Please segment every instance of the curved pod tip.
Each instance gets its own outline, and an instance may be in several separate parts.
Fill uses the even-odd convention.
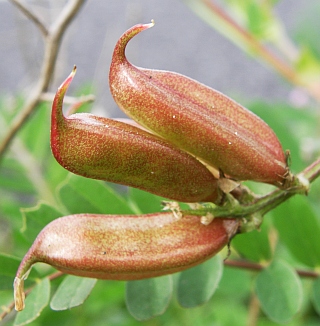
[[[62,96],[64,95],[73,79],[76,73],[77,69],[76,65],[75,64],[71,72],[64,82],[61,84],[58,90],[64,91],[63,92],[61,95]]]
[[[53,101],[51,120],[51,147],[53,155],[59,164],[70,172],[89,178],[103,180],[141,189],[172,200],[186,202],[210,201],[220,203],[220,195],[216,179],[205,166],[192,156],[163,139],[140,128],[115,120],[86,113],[76,113],[65,117],[63,113],[63,102],[64,96],[76,72],[76,67],[59,88]]]
[[[172,72],[140,68],[131,64],[127,59],[125,53],[126,46],[133,37],[145,29],[148,25],[135,25],[125,32],[119,39],[115,46],[109,73],[109,82],[111,94],[118,105],[125,113],[148,130],[196,157],[206,164],[224,172],[226,176],[238,180],[250,180],[268,183],[283,187],[290,176],[281,143],[271,128],[257,116],[251,112],[223,94],[183,75]]]
[[[202,225],[198,216],[188,215],[178,220],[171,212],[158,213],[142,215],[113,215],[81,214],[65,216],[53,221],[42,230],[23,259],[17,271],[14,286],[16,310],[22,310],[24,306],[24,281],[34,263],[41,262],[48,264],[64,273],[85,277],[110,280],[137,280],[175,273],[202,263],[216,254],[229,243],[231,239],[238,231],[240,221],[232,218],[223,219],[219,218],[214,219],[209,225]]]
[[[150,23],[142,24],[141,25],[143,28],[143,30],[151,28],[155,25],[155,23],[154,19],[151,19]],[[137,24],[136,26],[138,26]]]

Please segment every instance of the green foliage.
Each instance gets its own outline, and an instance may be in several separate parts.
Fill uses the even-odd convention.
[[[50,294],[50,282],[48,278],[43,278],[37,282],[29,296],[26,299],[26,308],[21,312],[17,316],[14,323],[14,326],[21,326],[26,325],[34,321],[41,313],[44,308],[48,305]]]
[[[179,303],[182,307],[191,308],[201,305],[209,301],[213,295],[220,281],[222,275],[223,269],[222,261],[221,257],[218,255],[204,263],[189,269],[180,273],[177,290],[177,296]]]
[[[136,319],[141,321],[146,320],[164,313],[168,306],[171,298],[172,292],[172,277],[169,275],[156,278],[147,279],[127,282],[126,291],[126,301],[127,307],[129,311]]]
[[[61,202],[68,210],[72,214],[80,213],[113,214],[131,214],[135,212],[129,205],[125,199],[111,187],[104,183],[95,180],[87,179],[70,174],[62,184],[58,187],[58,192]]]
[[[267,261],[269,261],[272,257],[269,235],[271,230],[270,223],[267,221],[264,222],[259,231],[255,230],[247,234],[241,234],[234,238],[232,242],[233,246],[241,256],[249,260],[254,262],[261,263]]]
[[[284,103],[280,104],[270,104],[263,102],[257,102],[249,104],[248,108],[264,120],[274,131],[280,140],[284,150],[290,150],[290,159],[289,161],[290,167],[294,173],[298,173],[310,163],[313,157],[310,158],[305,143],[309,139],[311,143],[316,144],[316,136],[318,128],[317,116],[317,112],[309,108],[302,110],[297,109]]]
[[[34,207],[30,208],[22,208],[21,211],[23,222],[23,227],[21,228],[21,232],[30,244],[32,244],[36,237],[43,228],[49,223],[56,218],[61,217],[63,214],[55,209],[55,208],[44,203],[38,203],[38,205]]]
[[[298,197],[294,200],[284,203],[273,211],[273,222],[279,234],[281,241],[296,259],[303,264],[310,267],[320,267],[320,249],[319,245],[320,233],[320,216],[314,211],[305,197]]]
[[[301,307],[303,294],[301,282],[298,276],[295,272],[292,267],[276,259],[272,264],[263,270],[258,276],[256,282],[256,291],[263,310],[267,314],[270,319],[278,323],[285,323],[291,320]]]
[[[309,47],[304,47],[301,52],[300,56],[296,62],[296,68],[306,81],[307,80],[313,80],[317,81],[319,77],[320,71],[320,63],[318,59]]]
[[[99,281],[71,276],[62,276],[49,281],[49,276],[57,271],[44,264],[35,265],[25,283],[25,287],[31,293],[26,297],[26,309],[4,320],[5,325],[122,325],[191,325],[247,325],[252,317],[252,313],[261,307],[261,312],[256,314],[256,325],[317,325],[320,321],[320,280],[319,276],[320,258],[320,205],[319,201],[320,185],[318,180],[312,186],[309,197],[297,196],[278,207],[266,216],[260,230],[237,236],[231,241],[231,254],[228,259],[246,263],[257,268],[249,270],[224,266],[222,259],[229,255],[226,251],[202,264],[177,274],[145,280],[128,282],[112,281]],[[50,152],[49,139],[50,105],[40,104],[27,125],[19,134],[0,166],[0,305],[4,310],[12,304],[13,296],[12,284],[20,262],[39,232],[51,221],[61,216],[79,213],[134,214],[157,212],[162,209],[161,198],[137,189],[128,189],[70,174],[56,163]],[[308,107],[299,110],[285,103],[267,103],[261,101],[247,104],[249,108],[269,124],[278,136],[284,148],[290,150],[293,172],[298,173],[320,155],[319,114],[314,108]],[[278,43],[284,28],[274,14],[273,5],[278,1],[265,1],[263,5],[255,0],[237,1],[228,0],[230,13],[240,25],[260,40]],[[304,41],[294,67],[304,81],[318,79],[320,49],[316,31],[304,26],[296,38]],[[249,53],[253,53],[250,45],[237,34],[217,16],[208,11],[201,1],[185,0],[192,9],[212,26]],[[0,101],[0,137],[20,109],[21,100],[17,99],[17,108],[11,112]],[[263,194],[269,187],[261,184],[248,184],[254,191]],[[302,269],[314,276],[306,281],[296,272]],[[313,19],[319,24],[318,16]]]
[[[86,299],[91,292],[96,283],[97,280],[93,279],[76,277],[77,276],[67,275],[64,279],[58,288],[51,300],[50,305],[51,309],[56,310],[63,310],[70,309],[77,306],[81,305]]]
[[[11,289],[12,289],[12,280],[14,279],[15,275],[20,263],[20,259],[8,255],[2,254],[0,254],[0,266],[3,266],[0,270],[0,291]]]
[[[212,320],[226,325],[241,322],[245,324],[248,317],[248,302],[252,296],[252,282],[256,279],[255,288],[263,310],[270,319],[276,322],[281,322],[300,319],[299,309],[301,308],[302,288],[301,281],[294,271],[294,266],[298,267],[302,264],[312,267],[319,267],[318,238],[319,216],[305,197],[296,197],[279,207],[268,216],[262,226],[261,230],[238,236],[232,241],[232,252],[230,260],[239,256],[249,261],[266,264],[273,261],[275,256],[282,261],[276,261],[260,273],[252,273],[222,266],[221,256],[217,256],[207,262],[176,275],[140,281],[128,282],[125,290],[122,282],[99,281],[99,287],[93,287],[97,281],[70,276],[52,281],[52,295],[46,276],[54,271],[46,266],[35,266],[27,279],[26,288],[33,288],[26,302],[26,310],[17,314],[15,323],[21,325],[30,322],[40,315],[39,320],[59,320],[59,315],[63,313],[64,323],[68,323],[69,318],[77,318],[72,311],[93,309],[90,321],[104,317],[113,325],[112,316],[120,316],[125,325],[136,325],[130,314],[138,320],[158,319],[165,325],[170,325],[174,320],[191,326],[195,319],[184,317],[188,315],[187,310],[181,310],[178,305],[191,309],[203,325],[210,324]],[[21,258],[42,228],[54,219],[64,215],[79,213],[136,214],[160,211],[162,198],[136,189],[117,188],[107,183],[68,174],[58,182],[47,180],[46,189],[51,189],[51,204],[40,201],[35,206],[21,209],[22,219],[19,215],[19,207],[15,207],[15,222],[17,226],[12,231],[20,248],[19,258],[2,254],[0,258],[1,274],[0,290],[3,295],[10,292],[14,276]],[[312,134],[315,125],[312,112],[297,112],[286,106],[272,107],[258,102],[250,107],[265,119],[275,130],[287,148],[300,148],[302,139],[294,131],[297,126],[303,135]],[[34,190],[33,183],[27,176],[27,171],[21,169],[21,173],[29,186],[23,188],[18,182],[7,190],[7,195],[12,196],[17,189],[21,193],[29,193],[35,197],[42,198],[42,194]],[[60,166],[55,165],[52,156],[47,156],[47,163],[42,170],[44,181],[49,169],[61,177]],[[319,281],[315,281],[310,299],[306,301],[309,306],[313,302],[315,309],[319,309]],[[294,151],[291,157],[297,170],[305,166],[306,162],[302,156]],[[282,124],[272,118],[276,109],[280,114],[288,128],[286,134],[282,130]],[[30,146],[24,146],[29,148],[29,155],[37,159],[37,152],[33,153]],[[53,310],[69,310],[64,313],[45,308],[49,303]],[[235,307],[235,314],[230,314],[230,306]],[[1,214],[8,210],[5,206],[1,206]],[[21,135],[22,144],[29,141]],[[279,234],[278,241],[273,238],[273,234]],[[36,116],[29,126],[38,121]],[[284,136],[290,132],[289,139]],[[34,138],[38,137],[34,130]],[[17,235],[22,235],[22,241]]]
[[[319,315],[320,313],[320,277],[319,277],[313,282],[312,293],[312,300],[314,304],[314,307],[318,313]]]

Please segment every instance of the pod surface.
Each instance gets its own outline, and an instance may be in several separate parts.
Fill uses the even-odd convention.
[[[214,219],[210,225],[205,226],[200,223],[200,218],[196,216],[186,216],[178,220],[169,212],[138,216],[124,215],[113,216],[109,215],[95,215],[83,214],[66,216],[53,221],[42,230],[22,262],[17,275],[22,276],[30,266],[36,262],[48,263],[62,272],[80,276],[117,280],[134,280],[168,274],[183,270],[207,260],[223,248],[237,231],[239,223],[236,219]]]
[[[209,201],[214,202],[219,198],[217,180],[202,163],[192,156],[161,138],[137,127],[118,121],[85,113],[78,113],[65,117],[62,112],[63,97],[73,77],[72,73],[71,75],[60,88],[57,93],[53,104],[51,124],[51,146],[53,154],[59,164],[71,172],[90,178],[104,180],[138,188],[174,200],[189,202]]]
[[[269,183],[279,186],[283,184],[288,173],[284,152],[278,139],[270,127],[263,121],[251,112],[224,95],[204,85],[182,75],[174,73],[140,68],[134,66],[126,59],[125,52],[126,45],[135,35],[148,28],[154,24],[135,25],[121,36],[115,47],[109,74],[110,90],[116,102],[122,110],[139,123],[150,130],[197,157],[211,166],[221,170],[227,175],[237,180],[251,180]]]

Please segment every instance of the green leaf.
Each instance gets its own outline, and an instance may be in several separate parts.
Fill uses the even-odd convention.
[[[23,218],[23,223],[22,232],[27,240],[32,243],[35,239],[41,230],[48,224],[55,219],[64,215],[51,206],[41,202],[39,202],[35,207],[29,208],[22,208],[21,211]]]
[[[204,308],[209,307],[205,309],[203,315],[207,317],[208,311],[209,309],[212,310],[212,315],[210,319],[206,317],[206,323],[200,324],[196,320],[194,324],[189,324],[190,326],[194,325],[198,325],[215,326],[239,326],[248,325],[248,309],[242,302],[238,302],[233,300],[232,296],[228,298],[218,298],[214,297],[212,306],[209,304],[202,307]],[[259,324],[259,326],[270,326],[267,324]]]
[[[269,5],[270,1],[266,2],[262,6],[260,2],[254,1],[230,1],[227,5],[224,0],[224,8],[219,8],[220,6],[216,4],[211,6],[206,3],[206,1],[188,0],[183,0],[184,3],[197,15],[211,27],[238,46],[243,50],[252,55],[255,55],[257,49],[252,46],[252,42],[242,31],[242,29],[247,30],[256,37],[265,41],[268,40],[277,40],[281,34],[281,24],[273,13],[272,9]],[[230,20],[236,21],[236,24],[230,23]],[[230,19],[224,19],[226,14],[230,18]],[[235,26],[240,24],[241,28]],[[213,7],[217,7],[219,9],[213,9]],[[224,12],[221,15],[221,10]]]
[[[319,277],[313,282],[311,298],[313,303],[313,305],[318,314],[320,315],[320,277]]]
[[[271,105],[261,101],[249,104],[248,108],[261,118],[273,129],[280,141],[284,150],[290,150],[291,163],[290,168],[295,172],[299,172],[306,167],[306,163],[301,154],[301,150],[305,147],[302,140],[309,139],[313,139],[318,129],[316,113],[310,110],[298,110],[294,107],[283,104]]]
[[[15,159],[9,157],[5,157],[2,162],[0,172],[0,182],[1,186],[7,191],[14,191],[20,193],[33,193],[36,191],[33,184],[29,180],[26,169]]]
[[[306,197],[301,196],[297,196],[276,208],[273,212],[273,222],[279,233],[280,241],[285,244],[292,255],[302,263],[310,267],[315,267],[320,266],[320,248],[319,244],[320,234],[320,225],[319,220]]]
[[[21,259],[2,253],[0,255],[0,291],[5,290],[12,290],[13,288],[13,282],[17,271],[21,261]],[[39,275],[37,271],[33,269],[31,274],[29,275],[27,280],[25,282],[25,286],[28,286],[34,283],[34,281],[38,280],[39,279]]]
[[[223,274],[221,280],[217,289],[215,293],[215,297],[218,296],[222,296],[228,298],[237,304],[240,304],[247,300],[247,299],[251,294],[251,290],[252,280],[251,273],[246,270],[232,267],[225,265],[223,270]]]
[[[50,304],[51,309],[56,310],[64,310],[72,308],[80,305],[84,302],[91,292],[97,280],[96,279],[79,277],[68,275],[64,279],[58,288],[53,297]]]
[[[262,309],[269,318],[275,322],[280,323],[285,323],[291,320],[301,307],[303,293],[300,279],[292,267],[286,263],[279,261],[274,261],[271,265],[264,269],[258,276],[256,280],[256,292],[261,305]]]
[[[235,248],[240,255],[252,261],[257,262],[269,261],[272,255],[270,246],[269,237],[269,229],[268,221],[264,221],[259,231],[257,230],[247,233],[237,235],[232,241],[232,247]]]
[[[264,3],[263,5],[255,0],[239,1],[227,0],[228,5],[227,8],[227,13],[233,17],[244,29],[246,29],[259,39],[265,41],[269,40],[276,39],[281,31],[279,28],[279,24],[276,18],[273,14],[272,5],[269,1]]]
[[[50,282],[48,278],[45,278],[40,281],[37,284],[32,290],[30,294],[26,297],[25,304],[25,309],[18,313],[15,319],[14,325],[19,326],[26,325],[34,320],[39,317],[43,309],[48,305],[50,294]]]
[[[138,208],[140,212],[144,214],[158,212],[162,209],[161,201],[165,199],[163,198],[139,189],[133,188],[129,188],[129,198],[133,203]]]
[[[195,307],[205,303],[211,298],[215,291],[221,279],[223,270],[222,258],[218,255],[202,264],[196,266],[180,273],[180,276],[178,282],[177,294],[178,300],[180,305],[184,307],[189,308]]]
[[[0,254],[0,267],[1,265],[0,272],[0,290],[5,290],[14,288],[13,287],[13,281],[17,270],[20,264],[20,259],[19,259],[15,257],[4,254]]]
[[[50,112],[49,103],[43,102],[39,104],[28,124],[21,130],[20,138],[23,142],[28,150],[35,156],[36,156],[38,160],[42,161],[50,155],[51,155],[50,144]]]
[[[320,61],[312,51],[312,49],[306,46],[305,46],[301,49],[300,54],[298,59],[295,63],[297,72],[299,73],[301,77],[305,79],[308,82],[318,82],[319,80],[320,68]]]
[[[45,176],[44,176],[47,182],[51,187],[54,191],[65,181],[70,173],[70,172],[63,168],[52,156],[46,160],[46,165]]]
[[[171,298],[173,289],[172,280],[171,275],[142,280],[134,281],[127,282],[126,287],[126,302],[127,308],[131,315],[136,319],[140,321],[144,321],[164,313],[168,306]]]
[[[130,214],[134,213],[124,198],[121,196],[109,186],[104,183],[97,180],[93,180],[71,174],[69,176],[65,182],[60,186],[59,193],[61,200],[65,206],[72,214],[81,213],[111,214]]]

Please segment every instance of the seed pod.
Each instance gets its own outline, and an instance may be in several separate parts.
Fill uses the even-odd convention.
[[[138,33],[153,26],[154,23],[134,26],[122,35],[115,46],[109,76],[110,89],[114,99],[121,109],[140,124],[200,159],[210,166],[222,171],[228,176],[238,180],[252,180],[282,186],[291,176],[288,171],[285,155],[278,139],[270,127],[257,116],[234,101],[219,92],[185,76],[171,72],[138,68],[128,62],[125,55],[125,49],[128,42]]]
[[[75,69],[58,90],[53,103],[51,125],[51,146],[54,157],[63,167],[72,172],[88,178],[99,179],[134,187],[174,200],[185,202],[209,201],[214,202],[219,201],[217,180],[202,163],[192,156],[159,137],[137,127],[118,121],[85,113],[78,113],[65,117],[62,112],[63,100],[66,91],[75,73]]]
[[[20,265],[15,278],[15,297],[17,310],[23,310],[23,281],[34,263],[39,262],[46,263],[65,273],[80,276],[112,280],[136,280],[174,273],[196,265],[210,258],[223,248],[237,232],[239,225],[239,221],[235,219],[214,219],[212,223],[206,226],[200,223],[199,216],[186,216],[180,219],[176,219],[171,212],[160,213],[137,216],[133,215],[105,215],[83,214],[66,216],[55,220],[46,226],[40,233],[24,258]]]

